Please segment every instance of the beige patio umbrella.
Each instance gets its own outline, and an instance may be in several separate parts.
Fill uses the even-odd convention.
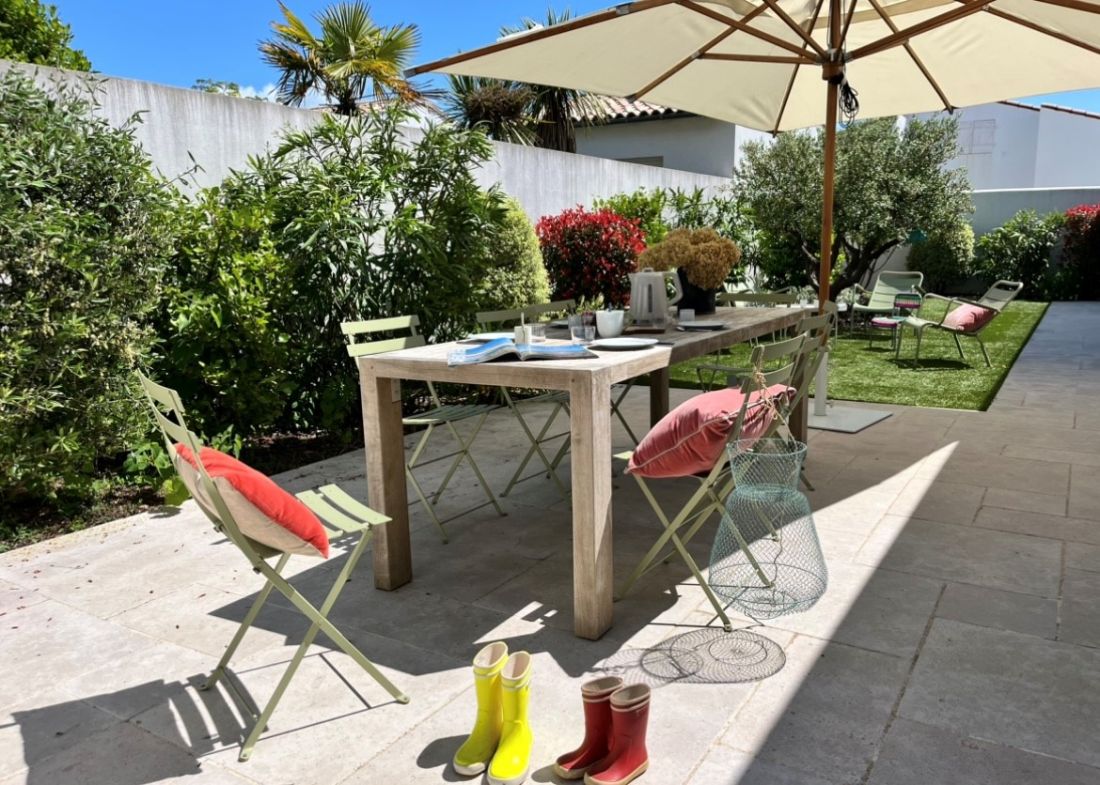
[[[1100,0],[681,0],[639,0],[558,24],[507,37],[491,45],[411,69],[413,74],[431,71],[507,79],[635,98],[773,133],[824,124],[825,143],[822,250],[831,246],[837,112],[867,118],[968,106],[1021,96],[1100,86]],[[821,253],[820,301],[829,299],[830,254]]]

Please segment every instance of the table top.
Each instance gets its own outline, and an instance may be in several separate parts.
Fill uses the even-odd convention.
[[[447,354],[461,345],[454,342],[436,344],[357,358],[361,372],[384,378],[454,381],[460,383],[567,389],[577,375],[597,376],[601,382],[613,383],[659,369],[793,326],[803,317],[804,310],[796,308],[719,308],[715,314],[705,316],[705,320],[722,321],[727,325],[724,329],[709,331],[681,331],[673,327],[661,333],[644,335],[659,340],[652,348],[630,351],[591,349],[598,357],[573,360],[524,361],[497,361],[482,364],[448,367]],[[548,340],[567,340],[568,331],[551,329],[546,332]]]

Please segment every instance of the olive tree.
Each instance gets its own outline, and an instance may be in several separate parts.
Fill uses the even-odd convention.
[[[932,236],[943,227],[956,226],[961,217],[972,210],[965,170],[944,168],[957,152],[957,123],[953,118],[899,122],[894,117],[855,122],[838,133],[833,234],[830,252],[834,273],[831,288],[833,298],[846,287],[868,278],[885,253],[907,241],[916,230]],[[820,260],[820,234],[823,194],[823,132],[785,132],[772,143],[750,143],[745,145],[743,163],[737,175],[738,186],[767,244],[790,250],[792,267],[804,271],[804,280],[816,283]]]

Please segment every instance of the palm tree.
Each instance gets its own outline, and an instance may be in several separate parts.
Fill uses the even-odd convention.
[[[279,100],[289,105],[300,105],[311,91],[320,91],[334,106],[335,112],[346,115],[355,114],[364,95],[415,102],[423,95],[402,76],[420,40],[416,25],[378,26],[371,19],[369,6],[358,0],[331,5],[315,17],[321,29],[318,37],[280,0],[284,21],[271,23],[275,38],[259,44],[263,59],[281,72],[277,85]]]
[[[603,115],[601,104],[595,96],[580,91],[552,86],[530,85],[534,92],[529,112],[536,122],[535,132],[537,146],[569,152],[576,152],[575,125],[574,118],[582,117],[597,122]],[[505,27],[500,30],[501,37],[536,28],[564,23],[574,17],[569,10],[558,13],[549,7],[544,24],[525,17],[519,27]]]
[[[446,98],[445,113],[450,120],[461,128],[482,128],[491,139],[519,144],[529,145],[535,142],[534,123],[531,116],[531,106],[535,93],[534,88],[522,83],[488,78],[459,75],[449,75],[450,89]]]

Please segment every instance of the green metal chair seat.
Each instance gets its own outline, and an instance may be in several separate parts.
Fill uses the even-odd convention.
[[[500,407],[490,404],[458,404],[454,405],[444,405],[416,415],[403,418],[403,424],[417,426],[439,425],[456,422],[490,413]]]

